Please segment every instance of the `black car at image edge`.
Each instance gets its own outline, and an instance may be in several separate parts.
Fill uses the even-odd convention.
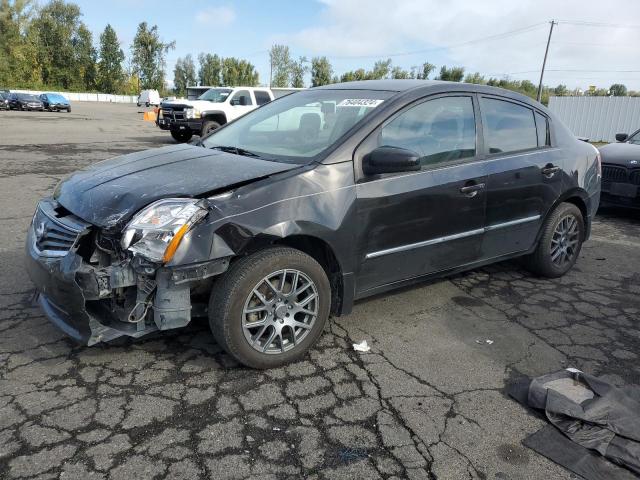
[[[602,182],[602,206],[619,206],[631,208],[640,208],[640,129],[630,135],[623,133],[616,134],[617,143],[609,144],[599,148],[602,158],[603,177]]]
[[[8,92],[0,91],[0,110],[8,110],[10,109],[9,105],[9,101],[8,98],[9,94]]]
[[[23,110],[36,110],[40,111],[44,110],[44,106],[41,100],[36,96],[31,94],[21,93],[17,93],[13,92],[8,94],[8,103],[10,109]]]
[[[599,203],[601,171],[597,149],[575,138],[550,110],[520,94],[486,86],[433,81],[383,80],[328,85],[288,95],[265,105],[204,137],[197,145],[182,144],[129,154],[89,166],[60,182],[51,196],[39,201],[26,241],[27,269],[39,292],[38,302],[50,320],[69,335],[88,346],[124,335],[135,337],[185,326],[196,316],[207,316],[216,341],[242,364],[257,368],[275,367],[300,358],[320,336],[328,316],[349,314],[356,300],[420,281],[519,256],[534,274],[552,277],[564,275],[577,261]]]

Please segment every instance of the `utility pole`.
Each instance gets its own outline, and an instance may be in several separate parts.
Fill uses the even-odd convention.
[[[538,89],[537,96],[537,101],[540,102],[542,94],[542,85],[545,68],[551,40],[552,34],[554,27],[557,23],[553,19],[550,23],[550,29],[547,43],[543,62]]]

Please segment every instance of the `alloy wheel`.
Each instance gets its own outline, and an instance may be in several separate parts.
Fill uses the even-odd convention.
[[[304,273],[295,269],[282,269],[267,275],[255,285],[245,302],[242,317],[242,327],[245,338],[251,347],[262,353],[271,354],[279,354],[289,351],[301,342],[309,333],[313,327],[318,315],[319,303],[318,289],[313,281]]]
[[[574,215],[567,215],[559,221],[553,233],[550,250],[551,260],[553,264],[559,267],[563,267],[573,261],[580,241],[580,231],[578,221]]]

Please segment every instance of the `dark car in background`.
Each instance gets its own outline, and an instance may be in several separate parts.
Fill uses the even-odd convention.
[[[617,143],[608,144],[599,149],[602,157],[603,178],[602,183],[602,206],[618,206],[634,208],[640,208],[640,129],[630,135],[620,132],[616,136]]]
[[[9,110],[9,103],[8,96],[9,98],[9,93],[7,93],[0,91],[0,110]]]
[[[31,94],[19,93],[9,93],[9,105],[10,109],[21,110],[37,110],[41,111],[45,108],[42,102],[37,96]]]
[[[421,281],[520,256],[534,274],[557,278],[572,269],[588,236],[599,201],[601,173],[597,149],[577,139],[545,106],[515,92],[479,85],[411,80],[381,80],[328,85],[283,96],[215,130],[196,145],[182,144],[134,153],[89,166],[67,177],[37,206],[26,240],[27,271],[39,291],[38,302],[50,321],[86,346],[125,335],[135,337],[185,326],[197,315],[206,315],[217,342],[243,364],[258,368],[275,367],[298,359],[319,339],[328,316],[349,314],[355,300]]]
[[[70,112],[71,110],[70,101],[63,96],[59,94],[53,93],[44,93],[39,96],[39,98],[42,102],[45,109],[52,111],[59,111],[64,110]]]

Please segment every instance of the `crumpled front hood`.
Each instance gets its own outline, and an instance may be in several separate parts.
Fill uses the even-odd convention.
[[[143,207],[159,199],[175,197],[195,197],[298,167],[298,165],[287,164],[246,157],[190,145],[181,144],[129,154],[94,164],[73,174],[59,184],[53,196],[63,207],[84,220],[100,227],[111,227],[124,222]]]
[[[615,164],[628,167],[640,167],[640,145],[638,145],[627,143],[612,143],[599,148],[603,163]],[[630,163],[634,161],[638,163]]]

